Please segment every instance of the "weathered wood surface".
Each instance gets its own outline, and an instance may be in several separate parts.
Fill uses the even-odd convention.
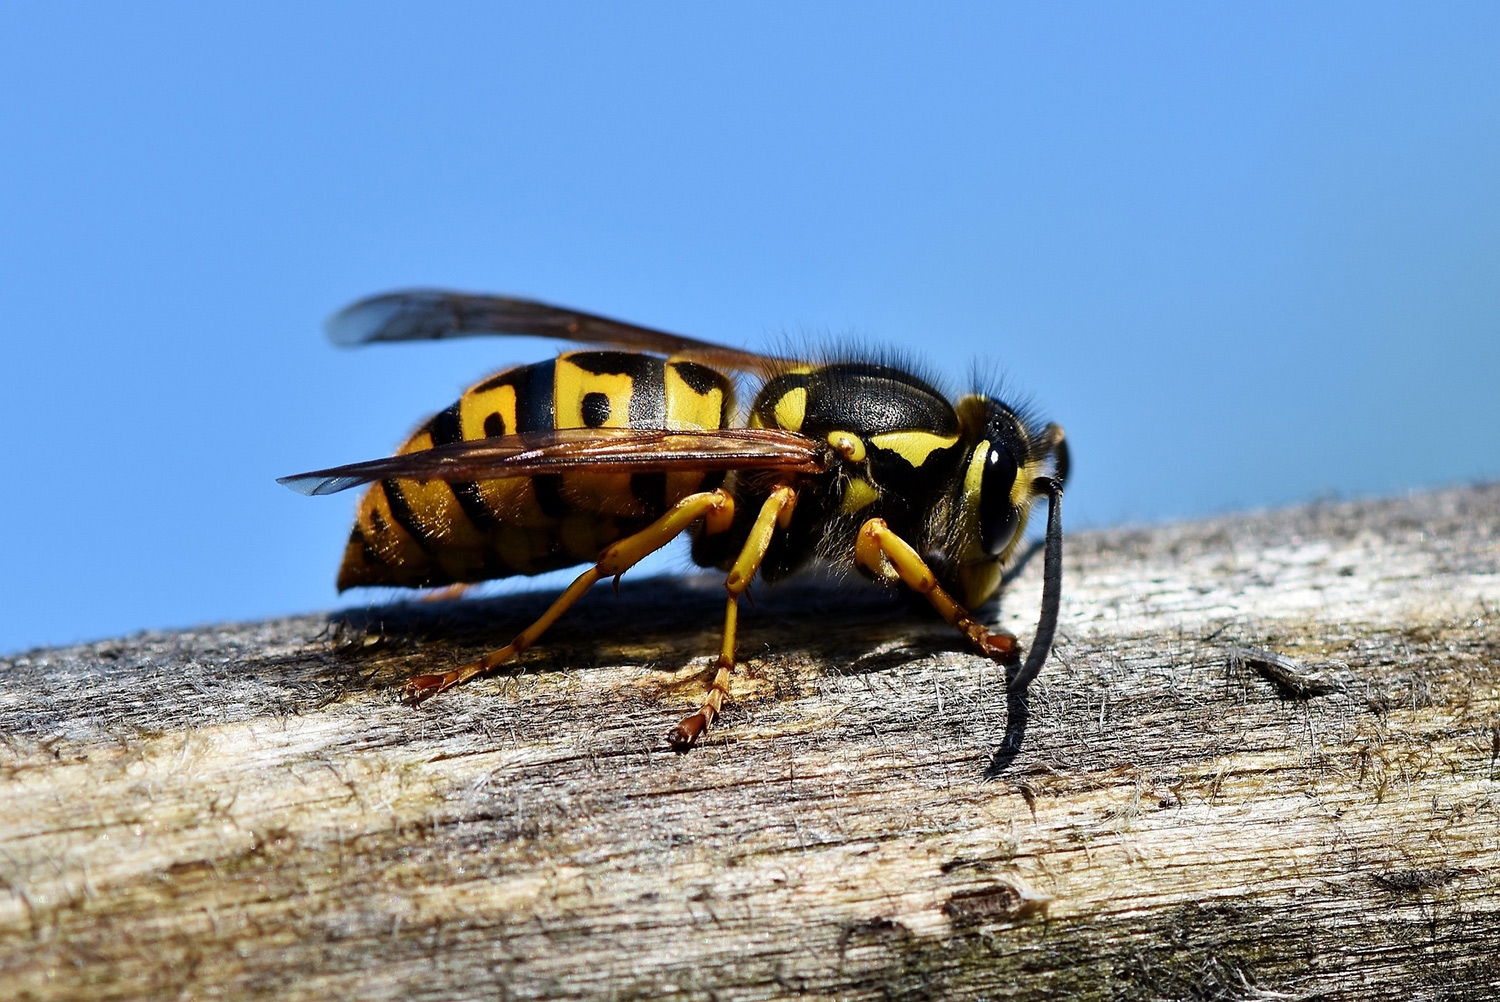
[[[733,705],[704,746],[681,758],[665,748],[665,731],[700,696],[722,601],[714,584],[653,579],[596,591],[514,677],[480,682],[414,710],[392,698],[406,674],[458,662],[499,643],[540,608],[539,597],[383,609],[134,637],[0,661],[0,991],[1,998],[959,998],[1495,999],[1500,992],[1500,489],[1492,485],[1377,503],[1334,504],[1184,525],[1070,535],[1061,643],[1034,690],[1024,730],[995,666],[962,650],[946,628],[860,586],[762,589],[742,619],[747,665]],[[1029,637],[1041,568],[1030,567],[1006,596],[1001,621]]]

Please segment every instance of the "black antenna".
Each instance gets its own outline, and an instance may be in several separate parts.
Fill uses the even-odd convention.
[[[1057,478],[1037,478],[1032,482],[1031,493],[1035,496],[1046,495],[1049,505],[1044,564],[1043,592],[1040,617],[1034,640],[1025,663],[1010,683],[1009,692],[1023,695],[1047,660],[1055,634],[1060,605],[1062,574],[1062,542],[1061,509],[1062,486]]]

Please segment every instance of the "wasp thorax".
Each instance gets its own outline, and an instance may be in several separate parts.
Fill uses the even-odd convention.
[[[999,556],[1011,542],[1019,528],[1021,513],[1012,500],[1013,490],[1019,467],[1017,459],[1005,444],[988,443],[981,478],[979,504],[979,526],[981,547],[991,556]]]

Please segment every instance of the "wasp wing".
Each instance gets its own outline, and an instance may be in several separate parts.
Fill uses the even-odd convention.
[[[764,374],[779,371],[789,364],[786,360],[719,345],[578,311],[524,299],[433,290],[409,290],[374,296],[355,303],[330,318],[325,329],[334,344],[349,346],[379,342],[441,339],[482,335],[537,336],[689,358],[712,366]]]
[[[466,481],[528,476],[581,469],[602,472],[665,472],[751,470],[773,470],[790,473],[819,473],[831,468],[828,446],[808,437],[784,430],[753,428],[681,431],[665,429],[605,429],[600,428],[527,433],[460,442],[374,460],[279,478],[278,482],[308,496],[331,494],[377,480],[392,479]]]

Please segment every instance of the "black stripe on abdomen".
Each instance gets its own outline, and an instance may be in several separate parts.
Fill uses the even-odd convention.
[[[554,429],[554,396],[555,360],[526,366],[517,373],[520,377],[516,383],[516,411],[517,427],[514,431],[520,433],[535,431],[550,431]]]
[[[664,427],[667,409],[665,378],[665,361],[654,356],[636,355],[632,357],[640,363],[631,374],[633,378],[633,387],[630,401],[629,422],[632,427]]]
[[[384,492],[393,518],[417,543],[425,551],[430,551],[431,547],[430,533],[417,517],[405,497],[398,481],[391,479],[381,481],[380,486]]]
[[[477,484],[473,481],[459,481],[448,483],[456,500],[464,514],[475,527],[482,532],[492,531],[500,527],[502,522],[484,500]],[[457,402],[433,418],[427,427],[435,447],[456,443],[463,440],[461,424],[461,402]]]
[[[516,433],[554,430],[555,418],[554,394],[555,382],[555,360],[529,365],[519,371],[516,386]],[[556,474],[543,474],[532,477],[532,485],[539,506],[544,514],[553,518],[561,518],[572,510],[561,498],[561,476]]]

